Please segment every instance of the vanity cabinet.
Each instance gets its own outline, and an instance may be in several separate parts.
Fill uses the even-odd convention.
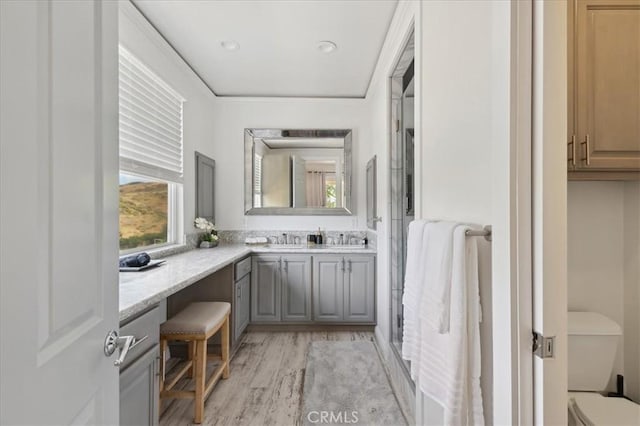
[[[311,320],[311,256],[290,255],[282,258],[281,282],[282,290],[282,313],[281,317],[282,321],[293,322],[306,322]]]
[[[346,269],[345,273],[343,297],[344,297],[343,308],[344,322],[372,323],[375,319],[375,264],[373,256],[350,255],[345,257],[345,265]]]
[[[311,256],[305,255],[258,255],[253,257],[251,287],[251,321],[256,323],[265,322],[308,322],[311,318]]]
[[[345,255],[328,253],[315,255],[275,255],[269,254],[253,256],[251,282],[251,323],[340,323],[375,324],[375,256],[367,254],[351,254]]]
[[[122,323],[120,329],[120,336],[133,335],[139,343],[132,347],[120,368],[119,386],[120,390],[120,425],[126,426],[157,425],[159,418],[159,345],[160,309],[156,306],[146,312]]]
[[[352,323],[361,323],[366,324],[375,322],[375,257],[371,255],[343,255],[328,254],[314,256],[313,267],[313,286],[314,308],[313,320],[317,322]]]
[[[233,340],[236,343],[244,331],[249,324],[250,320],[251,298],[250,299],[251,285],[251,258],[248,257],[236,263],[234,276],[235,278],[234,290],[236,303],[235,304],[233,325],[234,323]]]
[[[570,2],[568,29],[568,149],[569,179],[640,179],[640,0],[574,0]]]
[[[314,257],[313,268],[314,272],[313,281],[314,313],[314,320],[325,322],[339,322],[343,320],[343,295],[345,270],[344,263],[344,257],[337,255],[323,255]]]
[[[258,256],[254,256],[252,262],[251,289],[251,322],[274,322],[280,320],[281,306],[281,292],[280,277],[281,257],[273,255],[262,255]]]

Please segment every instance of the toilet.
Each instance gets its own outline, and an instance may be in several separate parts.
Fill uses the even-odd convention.
[[[620,425],[640,425],[640,405],[623,398],[609,397],[604,396],[599,392],[604,392],[609,381],[612,370],[621,332],[620,326],[612,320],[605,316],[594,312],[568,312],[568,397],[569,425],[609,426]]]

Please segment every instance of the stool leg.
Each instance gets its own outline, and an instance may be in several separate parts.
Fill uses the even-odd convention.
[[[193,364],[195,357],[196,346],[195,341],[192,340],[188,342],[188,352],[187,356],[188,360],[192,361],[192,366],[188,369],[186,374],[188,378],[193,378],[194,376],[194,366]]]
[[[164,386],[166,371],[166,367],[165,354],[167,346],[167,340],[161,337],[160,344],[160,373],[159,371],[160,379],[160,392],[164,391]]]
[[[204,397],[206,373],[207,351],[206,352],[207,340],[205,339],[195,341],[196,348],[195,361],[195,396],[194,400],[195,410],[194,422],[198,424],[202,423],[204,408]]]
[[[230,339],[229,336],[229,315],[227,315],[224,322],[222,329],[221,347],[221,358],[224,365],[222,376],[223,379],[227,379],[229,376],[229,344]]]

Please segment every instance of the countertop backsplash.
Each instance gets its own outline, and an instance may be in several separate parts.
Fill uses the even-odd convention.
[[[263,230],[249,230],[245,231],[235,230],[219,230],[218,234],[221,244],[244,244],[247,237],[267,237],[270,243],[274,243],[276,238],[282,243],[283,234],[287,234],[287,244],[306,244],[308,234],[316,234],[318,230],[312,231],[289,231],[281,230],[277,231]],[[322,234],[325,245],[339,244],[340,234],[343,234],[343,238],[348,238],[352,241],[350,245],[361,245],[362,239],[366,236],[368,239],[368,247],[374,249],[377,247],[377,236],[375,232],[369,230],[365,231],[324,231],[323,229]],[[185,244],[161,247],[147,251],[152,259],[158,259],[173,255],[179,254],[197,248],[200,242],[201,232],[186,234]],[[344,245],[348,244],[345,240]]]
[[[281,240],[285,233],[287,237],[287,244],[306,244],[308,234],[316,234],[318,230],[300,231],[274,230],[220,230],[218,234],[222,243],[244,243],[247,237],[267,237],[270,243],[276,243],[275,239]],[[365,230],[351,231],[332,231],[322,230],[321,233],[325,244],[338,244],[341,233],[345,239],[348,238],[352,240],[352,245],[359,245],[363,238],[368,234]]]

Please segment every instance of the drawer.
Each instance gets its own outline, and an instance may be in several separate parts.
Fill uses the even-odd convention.
[[[251,272],[251,257],[248,257],[240,261],[235,264],[235,278],[234,278],[236,282],[238,281],[246,275]]]
[[[122,370],[134,362],[148,350],[159,343],[160,311],[159,306],[155,307],[143,314],[121,326],[119,335],[124,336],[133,335],[139,343],[135,344],[129,351],[123,363],[119,368]],[[117,350],[113,357],[118,356],[120,350]],[[145,340],[140,340],[146,336]]]

